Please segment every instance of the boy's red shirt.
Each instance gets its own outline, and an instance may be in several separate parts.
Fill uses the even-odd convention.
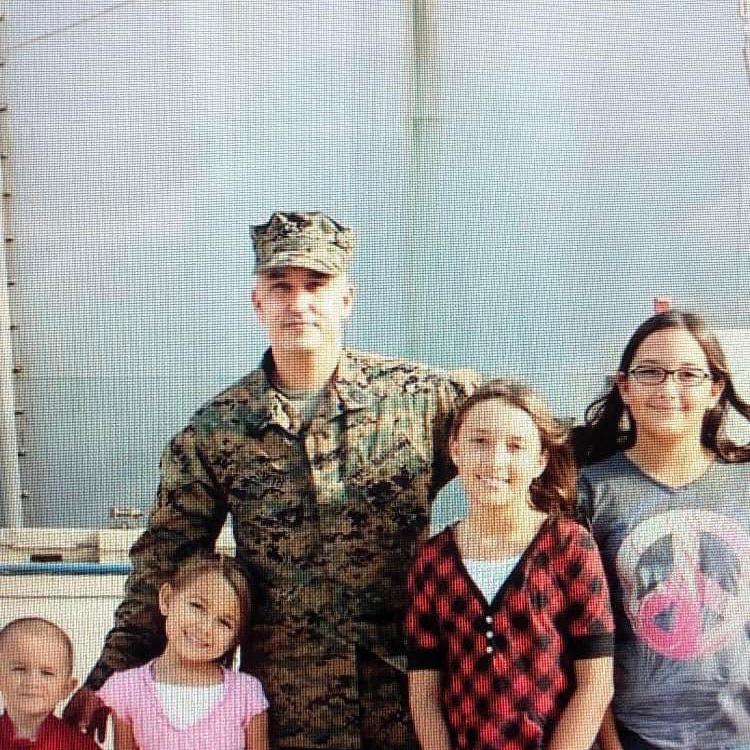
[[[79,730],[53,715],[48,716],[41,726],[35,739],[22,738],[16,737],[15,729],[8,713],[4,712],[0,717],[0,750],[101,750],[92,738],[82,734]]]

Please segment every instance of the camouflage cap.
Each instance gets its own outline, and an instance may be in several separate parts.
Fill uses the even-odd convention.
[[[355,239],[353,231],[320,212],[275,212],[266,224],[254,226],[251,231],[256,259],[254,273],[260,273],[276,267],[297,266],[333,275],[346,272],[355,248]]]

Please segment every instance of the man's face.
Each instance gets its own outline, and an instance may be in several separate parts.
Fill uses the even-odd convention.
[[[8,713],[17,720],[43,719],[54,710],[57,704],[64,700],[75,686],[75,681],[71,676],[70,660],[66,650],[55,634],[44,634],[37,632],[19,632],[9,634],[4,638],[0,653],[0,689]]]
[[[272,348],[277,352],[298,353],[309,352],[338,347],[340,343],[343,323],[350,315],[353,299],[353,290],[345,275],[327,275],[305,268],[290,266],[270,270],[259,275],[252,296],[252,303],[258,317],[268,333]]]

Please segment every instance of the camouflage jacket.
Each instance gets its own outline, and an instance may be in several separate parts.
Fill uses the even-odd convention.
[[[473,385],[412,363],[344,350],[333,378],[309,424],[304,429],[292,403],[269,383],[273,362],[268,351],[261,366],[197,411],[189,425],[174,437],[162,456],[160,485],[146,531],[130,550],[134,568],[100,659],[86,683],[96,689],[111,672],[144,663],[164,647],[155,593],[181,556],[197,546],[212,548],[228,513],[231,517],[238,556],[250,570],[254,591],[250,635],[242,650],[242,667],[260,676],[268,693],[279,737],[292,746],[358,748],[357,649],[364,649],[400,670],[406,669],[402,623],[406,602],[406,574],[418,541],[427,534],[430,504],[439,488],[453,476],[445,454],[447,430],[456,401]]]

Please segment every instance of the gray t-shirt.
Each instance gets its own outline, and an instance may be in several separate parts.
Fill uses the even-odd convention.
[[[659,748],[682,750],[717,750],[750,744],[750,464],[728,464],[716,461],[698,480],[677,489],[664,485],[645,474],[621,452],[610,458],[583,470],[579,490],[579,515],[590,528],[600,548],[612,596],[616,627],[614,712],[622,724]]]
[[[275,388],[287,399],[294,409],[299,415],[301,423],[305,428],[308,425],[317,412],[321,402],[326,392],[325,388],[317,390],[306,390],[302,389],[298,390],[284,389],[277,385]]]

